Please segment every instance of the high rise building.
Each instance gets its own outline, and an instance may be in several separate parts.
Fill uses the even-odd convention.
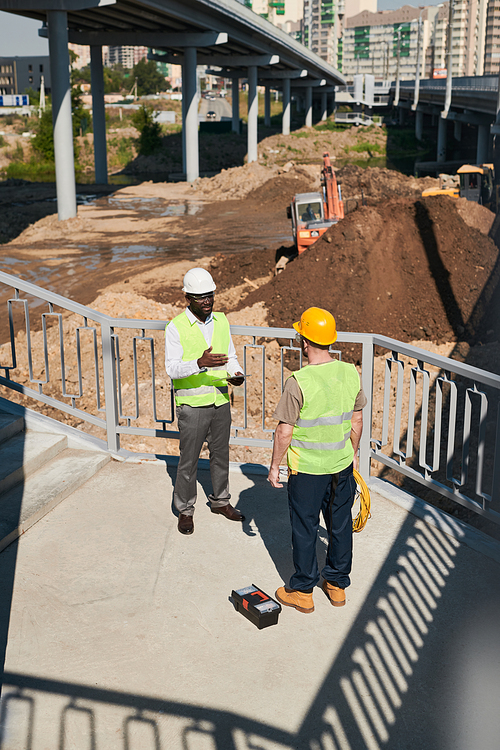
[[[131,69],[141,60],[147,56],[148,48],[143,46],[109,46],[107,60],[105,57],[105,64],[111,66],[119,64],[123,66],[123,68]]]
[[[398,71],[401,79],[414,80],[419,57],[421,77],[445,77],[449,60],[447,53],[448,34],[451,33],[451,68],[453,77],[481,75],[493,61],[494,57],[486,58],[486,51],[491,45],[491,55],[495,54],[495,28],[499,43],[496,64],[496,73],[500,65],[500,0],[476,0],[453,0],[451,16],[449,1],[436,6],[416,7],[406,5],[397,10],[372,13],[365,10],[350,18],[346,15],[341,49],[342,55],[337,67],[349,78],[358,73],[369,73],[380,79],[395,79]],[[496,2],[498,9],[497,15],[492,9]]]
[[[82,45],[69,43],[68,48],[76,54],[77,58],[73,66],[74,68],[78,70],[90,64],[90,46],[86,45]]]
[[[350,15],[354,15],[364,10],[376,12],[377,0],[304,0],[301,39],[302,43],[329,63],[336,67],[342,64],[342,51],[343,45],[342,40],[345,18]]]
[[[483,71],[484,75],[493,74],[498,74],[500,70],[500,0],[489,0],[486,15],[486,26],[484,50],[484,64]]]

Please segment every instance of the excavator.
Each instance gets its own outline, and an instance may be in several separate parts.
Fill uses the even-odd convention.
[[[287,210],[287,216],[292,222],[293,237],[298,253],[302,253],[322,236],[329,227],[344,218],[344,209],[340,186],[337,182],[334,170],[331,164],[329,153],[323,153],[323,166],[321,174],[322,191],[296,194]]]
[[[455,198],[463,197],[470,201],[476,202],[483,205],[495,212],[497,203],[494,182],[494,165],[489,163],[478,165],[465,164],[456,171],[459,178],[459,186],[446,188],[433,188],[423,191],[422,197],[441,195],[448,195]]]

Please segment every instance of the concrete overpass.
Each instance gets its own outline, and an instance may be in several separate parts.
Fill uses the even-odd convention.
[[[199,176],[198,136],[198,97],[196,81],[196,66],[201,63],[233,79],[233,123],[237,117],[238,97],[238,78],[248,78],[248,161],[257,160],[257,124],[258,110],[257,85],[259,81],[266,85],[266,120],[270,113],[270,88],[278,88],[283,90],[283,132],[288,134],[290,127],[290,89],[296,85],[305,95],[307,124],[312,124],[313,92],[322,91],[322,112],[326,111],[327,93],[334,93],[334,85],[345,83],[341,74],[314,53],[235,0],[86,0],[0,0],[0,9],[39,20],[44,24],[39,34],[48,36],[51,67],[56,176],[59,220],[77,215],[71,116],[68,42],[90,45],[96,183],[107,183],[107,171],[102,45],[130,45],[147,46],[162,52],[162,59],[182,65],[183,89],[183,157],[186,179],[191,182]]]
[[[460,142],[462,123],[477,126],[477,138],[476,161],[482,163],[492,158],[493,141],[492,136],[500,134],[499,99],[499,76],[455,77],[449,81],[445,79],[433,80],[409,81],[399,81],[399,92],[397,82],[392,83],[391,90],[395,105],[399,108],[400,116],[404,116],[404,111],[410,109],[415,112],[416,137],[421,141],[424,115],[431,115],[437,122],[437,163],[444,163],[446,159],[447,135],[447,121],[454,122],[454,139]]]

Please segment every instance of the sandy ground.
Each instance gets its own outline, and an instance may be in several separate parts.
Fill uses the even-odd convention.
[[[1,269],[114,317],[168,320],[183,309],[182,276],[194,264],[211,269],[218,285],[217,307],[226,311],[232,324],[289,326],[310,303],[330,306],[342,319],[341,330],[372,330],[498,372],[498,330],[488,318],[487,305],[480,306],[490,282],[496,290],[497,248],[490,235],[494,216],[482,207],[441,198],[424,204],[418,198],[428,183],[381,170],[339,169],[345,196],[359,202],[361,191],[367,205],[352,212],[315,246],[275,277],[274,266],[277,254],[292,247],[290,225],[285,209],[294,193],[318,188],[319,166],[287,164],[270,168],[255,164],[225,171],[193,185],[149,182],[123,188],[79,206],[77,218],[60,223],[53,214],[36,221],[1,248]],[[443,279],[448,280],[462,324],[480,307],[482,318],[469,337],[450,316],[450,304],[438,283],[429,255],[425,256],[425,232],[430,222],[436,256],[444,263]],[[265,429],[273,430],[272,412],[281,390],[281,354],[278,343],[267,345]],[[131,342],[121,338],[123,393],[123,414],[135,413]],[[157,354],[156,375],[158,413],[169,414],[169,382],[164,374],[162,333],[154,333]],[[93,360],[91,340],[82,341],[85,389],[78,407],[96,413],[96,392],[90,365]],[[247,370],[254,372],[248,386],[249,401],[260,402],[260,350],[248,351]],[[138,451],[165,452],[164,439],[123,437],[122,446]],[[231,459],[269,463],[269,449],[231,448]],[[375,367],[375,415],[382,412],[385,357],[380,356]],[[29,384],[28,363],[24,355],[26,336],[21,329],[18,335],[18,382]],[[32,306],[30,319],[35,349],[42,350],[41,312]],[[235,425],[243,423],[243,392],[235,388],[232,396]],[[67,354],[67,382],[75,389],[79,380],[71,346]],[[254,436],[262,436],[262,417],[258,408],[250,412],[248,431]],[[146,353],[138,361],[139,387],[144,389],[151,375]],[[58,328],[48,328],[49,359],[56,361],[59,349]],[[360,293],[366,286],[364,275],[373,279],[362,317],[355,320]],[[5,315],[0,321],[1,358],[8,357],[8,321]],[[70,341],[82,318],[65,314],[64,329]],[[57,397],[61,392],[61,378],[52,378],[45,391]],[[151,405],[142,407],[140,425],[152,419]],[[329,296],[342,280],[342,305]],[[42,360],[34,363],[34,378],[44,378]],[[357,363],[359,354],[354,346],[342,354]],[[285,376],[298,365],[292,358],[285,361]],[[421,206],[427,206],[424,225],[416,223]],[[11,290],[1,289],[0,305],[6,302]],[[168,441],[166,450],[176,453],[177,441]],[[401,251],[400,236],[408,245],[406,252]],[[413,259],[413,269],[403,260],[405,255]],[[431,313],[424,326],[422,317],[428,309]],[[43,412],[51,415],[51,407],[39,406]],[[78,419],[62,417],[78,427]],[[23,326],[15,314],[16,331]],[[242,357],[242,340],[237,344]]]

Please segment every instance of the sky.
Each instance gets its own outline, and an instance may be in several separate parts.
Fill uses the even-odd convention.
[[[31,55],[35,56],[48,55],[48,41],[38,36],[38,30],[41,26],[41,22],[17,16],[4,12],[0,12],[0,57],[21,56]],[[425,0],[405,2],[401,0],[378,0],[378,10],[386,10],[398,8],[405,4],[417,6],[421,4],[430,5],[436,5],[443,0]]]

